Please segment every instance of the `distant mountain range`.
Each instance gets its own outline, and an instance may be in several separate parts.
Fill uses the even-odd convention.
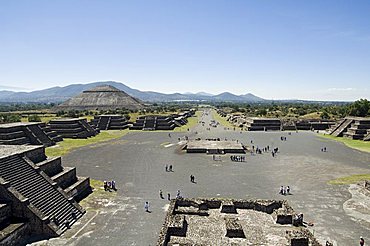
[[[195,93],[183,93],[185,94],[178,93],[168,94],[149,91],[142,91],[131,88],[122,83],[111,81],[106,81],[104,82],[95,82],[87,84],[74,84],[63,87],[54,87],[46,89],[29,92],[17,92],[6,90],[0,91],[0,102],[12,102],[17,103],[21,102],[26,103],[34,102],[43,103],[57,103],[62,102],[84,91],[97,86],[106,84],[111,85],[125,92],[130,95],[143,101],[152,102],[188,101],[208,101],[241,102],[263,102],[266,100],[249,93],[242,95],[236,95],[226,92],[216,95],[204,92]]]

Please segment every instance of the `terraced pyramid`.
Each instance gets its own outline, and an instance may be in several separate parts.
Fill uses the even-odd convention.
[[[144,103],[137,99],[132,97],[126,93],[112,86],[108,85],[104,85],[102,86],[98,86],[94,88],[84,91],[80,94],[76,96],[69,99],[55,108],[58,110],[100,110],[119,109],[123,108],[131,110],[136,110],[144,108]]]

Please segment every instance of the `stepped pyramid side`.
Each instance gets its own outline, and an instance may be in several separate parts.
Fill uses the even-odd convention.
[[[144,108],[143,102],[112,86],[108,85],[104,85],[102,86],[98,86],[94,88],[84,91],[80,94],[76,96],[69,99],[63,103],[57,106],[54,110],[114,110],[120,108],[125,108],[131,110],[136,110]]]
[[[77,221],[85,212],[83,208],[76,202],[82,199],[92,191],[87,177],[77,177],[75,168],[62,167],[60,157],[54,158],[47,158],[45,155],[45,146],[28,146],[0,145],[0,245],[15,245],[29,235],[41,234],[50,237],[59,236]]]

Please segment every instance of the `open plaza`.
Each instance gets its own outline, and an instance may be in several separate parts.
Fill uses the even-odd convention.
[[[251,199],[286,200],[297,214],[304,214],[305,227],[323,246],[327,240],[335,245],[352,245],[358,242],[360,236],[370,235],[370,196],[358,184],[346,185],[331,185],[329,181],[346,176],[369,173],[370,154],[349,148],[341,143],[324,138],[311,131],[286,132],[282,131],[266,132],[247,132],[224,127],[207,127],[214,118],[207,108],[199,119],[200,123],[188,131],[171,133],[164,131],[151,132],[145,131],[133,131],[120,138],[79,148],[62,157],[64,166],[76,166],[79,176],[88,176],[93,180],[115,180],[117,191],[106,192],[99,187],[100,196],[86,206],[86,214],[67,231],[61,237],[33,243],[40,245],[156,245],[171,204],[167,196],[174,198],[178,195],[185,198]],[[215,155],[204,153],[188,153],[183,149],[187,139],[218,139],[236,141],[248,149],[279,149],[273,157],[270,152],[237,154],[244,156],[245,162],[234,162],[229,159],[232,154]],[[265,215],[252,214],[248,226],[252,228],[263,228],[266,220],[272,223]],[[260,240],[268,245],[276,245],[273,240],[267,240],[271,231],[261,231]],[[281,186],[290,187],[290,194],[283,195],[278,193]],[[212,230],[212,226],[203,221],[201,230]],[[202,245],[225,245],[225,241],[221,244],[210,241],[206,244],[204,240]],[[190,223],[187,229],[189,233],[196,229]],[[239,245],[251,245],[247,241],[239,240]],[[144,208],[145,202],[149,203],[148,213]],[[166,166],[172,165],[172,171],[166,171]],[[287,230],[291,230],[293,225],[285,225]],[[194,182],[190,182],[190,175],[194,176]],[[162,190],[164,200],[159,196]],[[244,235],[251,235],[247,230]]]

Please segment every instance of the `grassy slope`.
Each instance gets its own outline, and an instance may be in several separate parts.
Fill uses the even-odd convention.
[[[330,181],[327,183],[334,185],[338,185],[353,184],[357,183],[361,181],[368,180],[370,180],[370,174],[358,174],[354,175],[344,177],[341,177]]]
[[[346,146],[362,151],[366,152],[370,152],[370,141],[354,140],[349,139],[341,137],[336,137],[329,135],[318,135],[320,136],[329,139],[344,143]]]
[[[221,117],[215,110],[212,110],[212,115],[215,120],[219,122],[222,126],[230,128],[234,128],[235,126],[228,121],[227,121],[225,117]]]
[[[123,136],[128,133],[128,129],[124,130],[117,130],[101,131],[97,136],[86,139],[65,139],[56,146],[54,146],[46,148],[46,155],[49,156],[62,156],[68,153],[72,150],[81,147],[88,145],[106,141],[113,139],[119,138]]]

